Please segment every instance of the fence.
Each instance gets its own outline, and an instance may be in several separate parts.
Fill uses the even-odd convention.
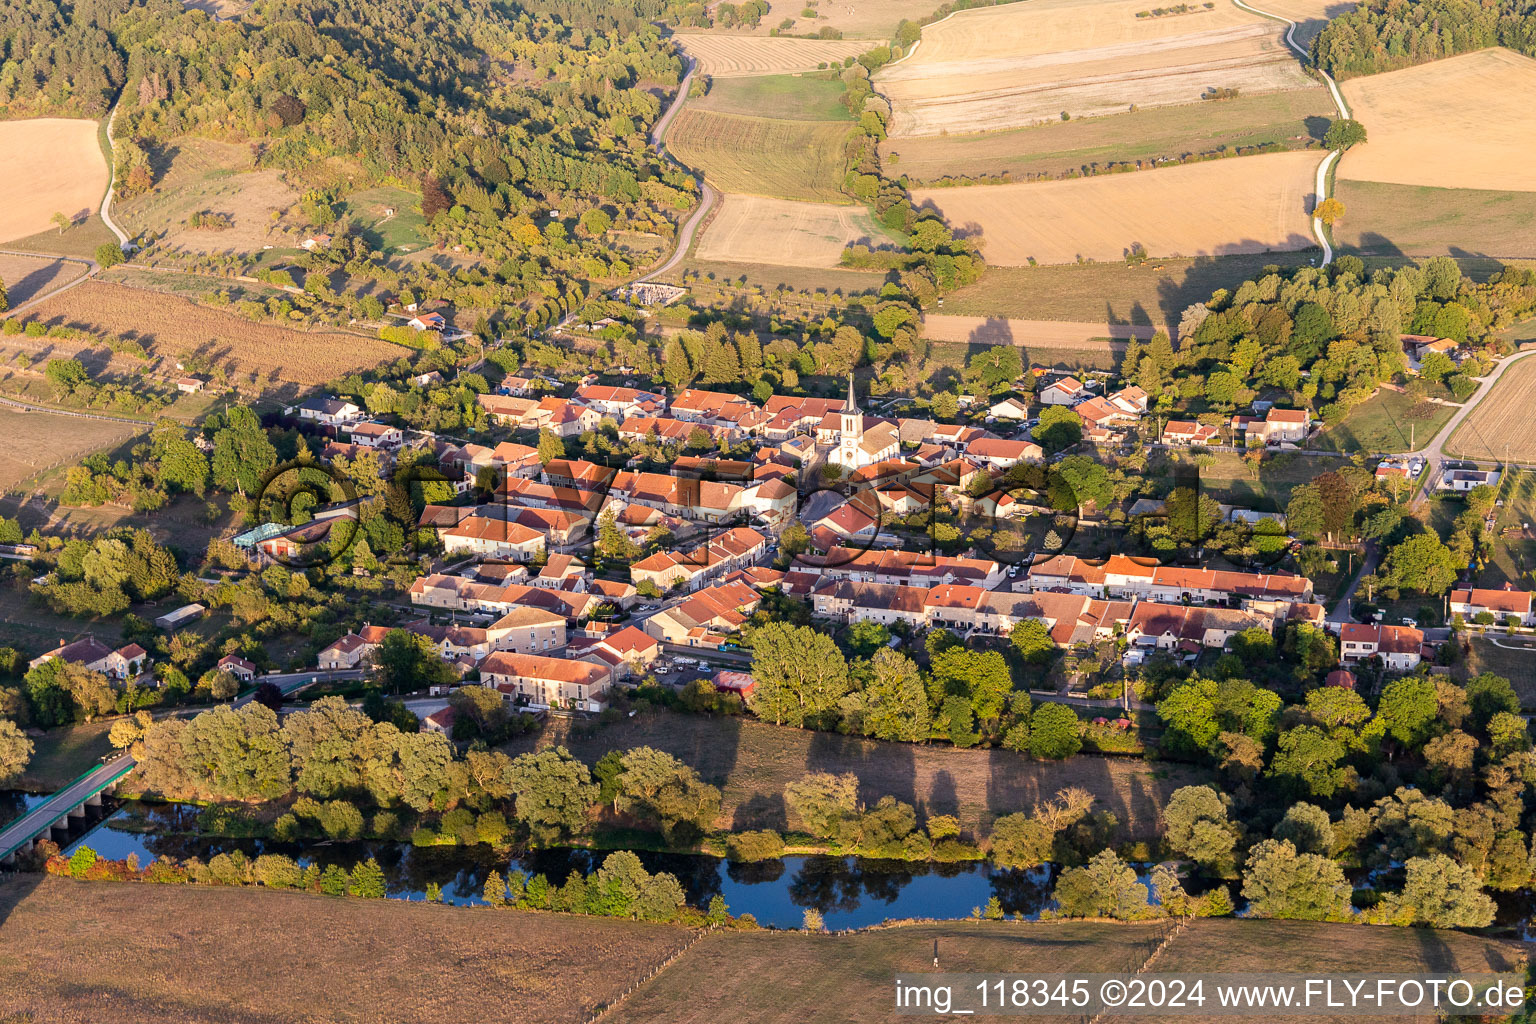
[[[634,992],[668,968],[700,941],[715,931],[716,926],[712,925],[706,929],[696,932],[690,940],[658,964],[648,973],[631,983],[618,995],[608,1002],[602,1004],[589,1015],[583,1019],[582,1024],[596,1024]]]

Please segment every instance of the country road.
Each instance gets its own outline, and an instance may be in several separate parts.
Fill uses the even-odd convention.
[[[109,150],[109,163],[110,177],[108,187],[100,208],[101,219],[117,238],[120,246],[126,250],[129,245],[129,236],[111,219],[111,204],[115,193],[116,177],[115,143],[112,132],[115,119],[121,101],[121,91],[115,101],[107,123],[107,135]]]
[[[650,281],[672,270],[686,257],[697,231],[719,198],[719,193],[699,174],[698,178],[701,192],[700,204],[679,229],[675,250],[665,262],[636,282]],[[680,83],[677,94],[672,103],[653,128],[651,135],[652,146],[667,160],[678,166],[682,166],[666,149],[664,140],[667,131],[686,99],[693,79],[698,69],[698,59],[690,58],[689,68]]]
[[[1426,467],[1416,492],[1409,504],[1415,506],[1422,502],[1427,493],[1427,488],[1432,480],[1438,479],[1441,462],[1445,459],[1444,445],[1476,405],[1486,398],[1508,367],[1515,362],[1536,354],[1535,350],[1509,355],[1501,360],[1489,375],[1481,379],[1478,389],[1460,407],[1428,444],[1416,452],[1408,453],[1420,455],[1425,459]]]

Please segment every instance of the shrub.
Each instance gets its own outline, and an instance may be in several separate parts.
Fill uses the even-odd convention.
[[[280,854],[262,854],[256,858],[251,872],[256,882],[267,887],[277,889],[291,889],[300,887],[303,883],[304,873],[302,868],[290,857]]]
[[[775,859],[783,856],[785,846],[783,838],[775,831],[771,830],[740,832],[729,837],[727,844],[727,855],[730,860],[740,862],[751,862]]]

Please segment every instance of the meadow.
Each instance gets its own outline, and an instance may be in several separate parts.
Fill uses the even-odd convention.
[[[1536,358],[1524,357],[1507,368],[1489,393],[1475,405],[1444,445],[1447,454],[1458,457],[1502,461],[1508,459],[1523,463],[1536,462],[1536,432],[1531,429],[1531,409],[1536,406]]]
[[[1434,404],[1432,414],[1419,420],[1409,415],[1415,403],[1405,395],[1396,391],[1381,390],[1374,396],[1353,409],[1345,418],[1329,426],[1312,440],[1311,446],[1335,451],[1377,453],[1398,453],[1410,451],[1422,446],[1435,436],[1456,411],[1452,406]]]
[[[843,142],[849,127],[836,121],[806,121],[736,115],[700,110],[688,105],[679,114],[667,134],[669,152],[684,166],[702,172],[706,180],[723,192],[809,202],[846,203],[850,201],[840,188],[843,171]]]
[[[1289,152],[1075,180],[968,187],[911,190],[915,206],[936,208],[958,234],[982,233],[981,248],[989,263],[1013,266],[1124,259],[1134,243],[1140,243],[1153,258],[1296,250],[1312,247],[1308,212],[1317,155],[1309,152]]]
[[[65,465],[71,465],[90,453],[117,445],[141,429],[125,423],[39,412],[26,412],[7,406],[0,406],[0,433],[9,439],[0,456],[0,489],[10,489],[40,473]]]
[[[425,219],[420,212],[421,197],[419,193],[391,186],[381,186],[350,194],[341,204],[342,216],[356,222],[388,254],[404,253],[418,250],[427,244]]]
[[[818,40],[783,37],[766,37],[678,32],[673,38],[689,56],[697,59],[702,72],[716,78],[749,75],[779,74],[787,72],[816,70],[819,64],[842,63],[845,58],[856,56],[869,48],[869,43],[853,40]]]
[[[1536,258],[1536,192],[1432,187],[1339,179],[1334,194],[1344,205],[1346,214],[1331,228],[1334,244],[1364,254],[1388,254],[1413,256],[1474,255],[1514,258]]]
[[[843,250],[854,242],[877,245],[887,241],[863,206],[790,201],[738,194],[725,194],[718,212],[697,242],[693,256],[702,261],[751,263],[813,268],[836,268]]]
[[[806,121],[852,121],[851,114],[841,100],[846,89],[835,71],[725,78],[712,81],[707,94],[689,98],[686,109],[728,114]]]
[[[80,277],[85,273],[86,267],[79,263],[37,257],[0,253],[0,282],[4,283],[10,307],[14,309],[24,303]]]
[[[115,215],[130,233],[163,233],[166,247],[194,252],[250,253],[261,250],[265,244],[284,244],[285,240],[278,226],[278,217],[297,202],[298,194],[281,180],[279,170],[256,170],[250,147],[207,140],[187,139],[154,154],[163,167],[156,189],[113,206]],[[193,228],[188,221],[197,213],[211,214],[228,226],[219,229]]]
[[[6,153],[6,170],[0,177],[0,242],[8,242],[49,230],[57,213],[76,220],[86,220],[99,208],[111,176],[98,141],[98,124],[91,119],[39,118],[0,122],[0,152]]]

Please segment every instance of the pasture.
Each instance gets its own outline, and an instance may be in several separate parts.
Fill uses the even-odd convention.
[[[1125,340],[1132,337],[1149,340],[1154,332],[1153,327],[1097,322],[1077,322],[1054,320],[1029,320],[941,314],[927,314],[923,320],[923,337],[938,342],[992,345],[1009,344],[1023,348],[1030,353],[1041,350],[1097,351],[1106,357],[1123,351]]]
[[[1281,39],[1281,25],[1225,2],[1173,17],[1136,18],[1148,6],[1137,0],[1034,0],[1024,3],[967,11],[927,28],[913,56],[878,71],[875,85],[892,103],[891,135],[901,137],[1015,128],[1062,118],[1106,115],[1140,107],[1194,102],[1211,88],[1237,89],[1246,94],[1315,87]]]
[[[843,142],[848,132],[848,125],[834,121],[806,121],[744,116],[698,110],[685,105],[669,130],[666,143],[673,156],[685,166],[703,173],[706,180],[723,192],[809,202],[847,203],[851,200],[839,190],[843,174]]]
[[[1353,409],[1341,420],[1328,426],[1312,440],[1312,447],[1342,452],[1399,453],[1416,450],[1437,434],[1455,412],[1455,407],[1436,404],[1429,406],[1430,414],[1422,419],[1414,416],[1415,403],[1402,393],[1382,389],[1374,396]]]
[[[1486,637],[1470,636],[1471,653],[1466,664],[1469,675],[1490,672],[1508,679],[1520,700],[1523,709],[1536,709],[1536,646],[1529,636],[1513,637],[1499,635]],[[1517,580],[1516,587],[1522,586]]]
[[[1018,181],[1030,175],[1055,175],[1113,162],[1154,161],[1272,143],[1298,148],[1321,138],[1334,111],[1326,89],[1318,87],[1237,98],[1219,102],[1200,102],[1049,123],[1006,131],[888,139],[881,144],[882,160],[891,173],[908,177],[914,183],[933,181],[946,175],[975,177],[1008,174]]]
[[[1524,357],[1509,366],[1489,393],[1475,405],[1444,445],[1446,454],[1456,457],[1502,461],[1506,459],[1522,463],[1536,463],[1536,432],[1530,429],[1532,407],[1536,407],[1536,358]]]
[[[35,318],[49,325],[62,324],[105,334],[138,339],[152,357],[172,360],[187,353],[203,356],[235,379],[260,387],[285,384],[311,387],[353,370],[371,367],[403,355],[405,350],[376,339],[334,331],[307,332],[249,320],[170,295],[92,280],[43,302],[31,312]]]
[[[353,221],[388,254],[412,252],[427,245],[425,220],[420,211],[421,197],[419,193],[391,186],[382,186],[361,191],[346,197],[342,204],[342,217]]]
[[[1368,128],[1368,141],[1349,150],[1340,161],[1338,178],[1409,185],[1513,191],[1536,191],[1536,168],[1528,142],[1536,133],[1536,60],[1497,48],[1465,54],[1406,69],[1349,80],[1341,86],[1355,117]]]
[[[1345,206],[1345,215],[1332,227],[1333,244],[1371,255],[1436,256],[1440,255],[1536,258],[1536,192],[1502,191],[1392,184],[1339,179],[1334,193]]]
[[[706,96],[689,98],[685,110],[807,121],[851,121],[851,114],[841,101],[845,88],[837,72],[824,72],[727,78],[712,81]]]
[[[882,245],[886,240],[864,207],[792,201],[728,193],[722,197],[721,207],[697,243],[693,256],[702,261],[753,263],[812,268],[837,268],[842,250],[854,243]]]
[[[87,268],[83,264],[45,258],[0,253],[0,282],[4,283],[11,309],[16,307],[82,276]]]
[[[856,56],[870,48],[868,43],[855,40],[816,40],[785,37],[766,37],[689,33],[679,32],[672,37],[689,56],[696,58],[702,71],[715,78],[738,76],[781,74],[787,72],[816,70],[818,64],[842,63],[846,58]]]
[[[0,432],[9,440],[0,455],[0,488],[8,490],[44,471],[61,466],[75,464],[83,457],[96,451],[116,446],[142,429],[126,423],[38,412],[25,412],[9,406],[0,406]]]
[[[1308,215],[1317,154],[1303,151],[1215,161],[1155,170],[1065,181],[911,190],[914,205],[937,209],[958,234],[982,233],[981,248],[989,263],[1011,266],[1066,263],[1122,259],[1134,243],[1141,243],[1153,257],[1195,256],[1305,249],[1313,245]]]
[[[296,203],[299,195],[280,180],[278,170],[257,171],[250,147],[199,139],[185,139],[151,154],[160,171],[156,189],[113,206],[115,215],[129,233],[165,232],[165,241],[170,247],[196,252],[259,252],[265,243],[282,244],[276,216]],[[191,227],[188,220],[198,212],[212,214],[229,225],[219,230]]]
[[[110,179],[109,169],[100,147],[97,121],[82,119],[40,118],[0,122],[0,152],[6,153],[6,172],[0,176],[0,242],[7,242],[49,230],[57,213],[80,222],[87,219],[99,209]]]
[[[0,1019],[70,1022],[149,1019],[173,1024],[295,1021],[368,1022],[408,1020],[428,1024],[489,1016],[509,1024],[570,1024],[581,1021],[686,943],[691,932],[675,926],[487,908],[481,910],[389,900],[339,899],[305,893],[236,888],[80,881],[22,874],[0,885]]]

